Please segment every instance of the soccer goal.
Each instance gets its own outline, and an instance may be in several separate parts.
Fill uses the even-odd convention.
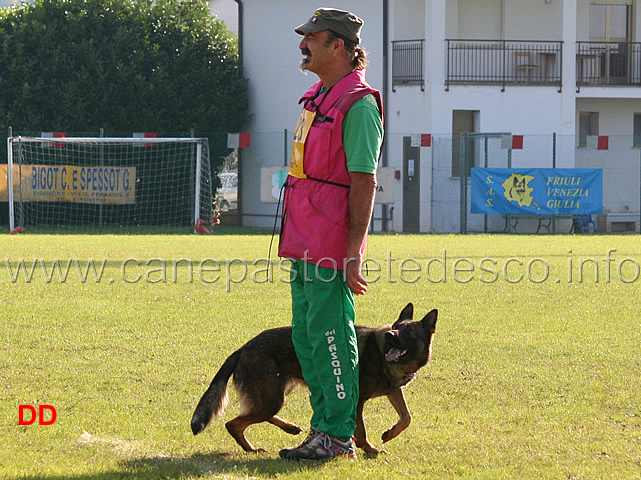
[[[53,138],[13,136],[8,138],[8,159],[7,170],[8,188],[9,220],[11,231],[27,230],[60,232],[73,231],[106,233],[131,231],[172,232],[203,231],[202,227],[213,220],[213,204],[208,140],[204,138],[157,138],[73,137]]]

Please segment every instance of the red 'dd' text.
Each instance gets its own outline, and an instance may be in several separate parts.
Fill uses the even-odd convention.
[[[19,405],[19,425],[33,425],[37,420],[39,425],[51,425],[56,422],[57,414],[56,409],[50,405],[39,405],[36,411],[36,407],[29,405]],[[44,414],[49,411],[49,415]]]

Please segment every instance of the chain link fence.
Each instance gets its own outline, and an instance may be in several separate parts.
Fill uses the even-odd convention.
[[[598,232],[638,232],[641,221],[641,149],[632,136],[587,137],[565,136],[555,134],[512,137],[508,131],[454,135],[387,134],[380,165],[393,173],[383,185],[388,195],[386,203],[376,205],[372,227],[374,232],[434,233],[562,233],[577,232],[574,219],[566,216],[539,218],[513,218],[506,215],[471,213],[470,171],[472,167],[497,168],[603,169],[603,212],[590,218]],[[240,198],[237,223],[247,226],[272,227],[277,208],[276,196],[271,203],[261,202],[261,167],[285,167],[288,162],[292,131],[285,131],[273,133],[251,133],[251,147],[239,150]]]
[[[371,229],[376,232],[421,233],[567,233],[573,231],[573,219],[564,217],[540,218],[512,218],[504,215],[471,213],[470,171],[472,167],[491,168],[512,168],[603,169],[603,212],[591,218],[598,233],[640,232],[641,218],[641,146],[636,144],[633,136],[584,137],[556,135],[524,135],[515,144],[508,131],[451,135],[387,134],[380,163],[388,174],[380,184],[379,198],[385,197],[385,203],[377,203]],[[285,168],[289,160],[293,130],[278,132],[252,132],[250,146],[235,150],[226,148],[227,133],[197,132],[182,132],[182,136],[209,136],[215,175],[222,173],[227,180],[219,191],[221,204],[227,197],[220,224],[268,228],[279,225],[277,188],[267,184],[263,170],[267,167]],[[6,216],[6,203],[0,203],[0,224]],[[264,189],[273,191],[270,200],[265,202]],[[6,163],[6,150],[0,154],[0,163]]]

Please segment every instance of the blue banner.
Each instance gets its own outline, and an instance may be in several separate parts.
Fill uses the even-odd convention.
[[[601,214],[603,203],[603,174],[601,169],[558,169],[536,168],[529,169],[473,168],[471,176],[471,213],[494,214],[573,215],[582,215]]]

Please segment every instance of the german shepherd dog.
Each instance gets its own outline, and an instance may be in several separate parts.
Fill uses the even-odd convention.
[[[252,339],[227,358],[200,400],[192,417],[191,428],[195,435],[204,430],[214,416],[222,415],[227,402],[227,383],[233,373],[233,382],[240,399],[241,409],[240,415],[226,423],[227,430],[240,446],[247,452],[265,451],[254,447],[244,435],[245,429],[250,425],[266,421],[293,435],[301,433],[301,428],[276,416],[284,404],[287,394],[297,385],[305,385],[291,338],[291,327],[282,327],[264,331]],[[413,306],[410,302],[401,312],[396,323],[378,328],[356,326],[360,360],[359,373],[360,394],[357,409],[357,424],[354,436],[356,446],[373,455],[380,452],[367,440],[363,417],[363,406],[368,399],[386,395],[399,416],[398,422],[382,435],[383,443],[393,439],[409,426],[411,418],[402,388],[415,378],[416,372],[430,361],[431,343],[437,319],[437,310],[431,310],[421,321],[413,322]]]

